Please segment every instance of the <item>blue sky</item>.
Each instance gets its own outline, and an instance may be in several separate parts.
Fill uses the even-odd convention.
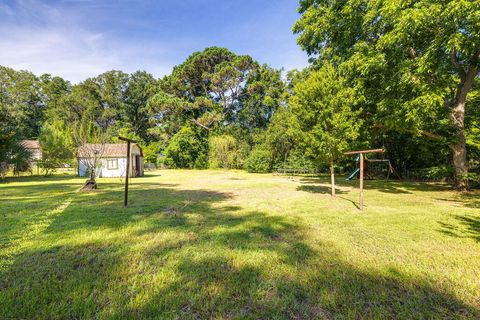
[[[158,77],[170,73],[173,66],[180,63],[193,52],[215,45],[225,47],[239,54],[248,54],[260,62],[287,69],[301,68],[307,65],[307,57],[296,44],[296,37],[290,29],[298,17],[296,0],[145,0],[141,1],[125,0],[74,0],[52,1],[18,0],[0,0],[0,64],[17,69],[28,69],[37,74],[48,73],[61,76],[75,83],[108,70],[115,69],[131,72],[142,68]]]

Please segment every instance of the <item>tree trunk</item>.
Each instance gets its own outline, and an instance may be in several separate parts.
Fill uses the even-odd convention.
[[[331,194],[334,198],[335,196],[335,181],[334,166],[334,162],[332,161],[330,162],[330,166],[331,184]]]
[[[468,173],[466,145],[466,141],[464,129],[465,107],[468,92],[470,91],[477,73],[476,68],[474,68],[467,73],[458,86],[452,110],[452,119],[457,131],[456,134],[456,142],[450,145],[453,155],[453,162],[455,169],[455,176],[454,187],[458,190],[463,191],[468,189],[468,181],[466,176]]]
[[[457,133],[457,137],[458,141],[450,146],[452,150],[453,156],[453,162],[455,169],[455,176],[454,187],[458,190],[463,191],[468,189],[468,181],[466,178],[468,171],[466,155],[466,141],[463,128]]]
[[[97,161],[97,157],[95,153],[93,163],[93,168],[91,168],[90,176],[90,180],[93,181],[95,181],[96,177],[96,171]]]

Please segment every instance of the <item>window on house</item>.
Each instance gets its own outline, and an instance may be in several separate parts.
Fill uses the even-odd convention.
[[[107,169],[111,170],[118,169],[118,159],[108,159],[107,162]]]

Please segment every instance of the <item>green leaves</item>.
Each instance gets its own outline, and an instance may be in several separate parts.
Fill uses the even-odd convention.
[[[69,129],[63,127],[63,124],[59,121],[50,123],[46,123],[43,125],[39,140],[42,152],[42,158],[38,165],[43,168],[46,176],[63,164],[71,164],[75,156],[75,146],[73,140],[71,139],[72,133],[67,131]]]
[[[330,58],[340,66],[359,94],[365,94],[368,109],[375,116],[377,108],[388,106],[390,114],[395,115],[396,119],[385,119],[386,113],[380,112],[381,117],[376,122],[393,124],[392,130],[404,125],[394,110],[400,108],[404,109],[403,113],[408,119],[409,129],[415,131],[434,131],[433,119],[441,120],[447,116],[443,110],[446,98],[452,101],[451,90],[455,90],[460,80],[461,69],[467,70],[479,64],[480,44],[480,2],[467,0],[443,1],[424,0],[418,1],[393,0],[389,1],[346,1],[342,0],[326,1],[300,1],[300,11],[303,15],[295,24],[294,31],[299,34],[298,42],[313,58],[317,53],[320,64]],[[459,67],[453,65],[450,56],[454,53]],[[426,103],[427,108],[413,107],[420,102]]]
[[[175,168],[195,168],[199,169],[207,167],[207,150],[208,146],[205,137],[198,131],[199,129],[195,128],[190,125],[186,125],[172,137],[169,144],[165,150],[166,164]]]
[[[290,100],[293,114],[298,122],[303,144],[308,155],[319,162],[331,162],[341,158],[344,152],[348,150],[352,143],[358,136],[362,121],[359,117],[361,110],[354,110],[356,102],[354,90],[346,85],[346,81],[331,64],[326,63],[318,70],[313,72],[303,81],[298,83],[294,88],[294,94]]]
[[[45,102],[42,92],[41,84],[38,78],[30,72],[26,71],[16,71],[10,68],[0,66],[0,125],[14,127],[20,136],[31,138],[37,137],[40,131],[41,124],[44,120]]]
[[[244,86],[250,74],[258,68],[258,64],[249,56],[238,56],[224,48],[212,47],[191,55],[184,63],[175,67],[173,73],[162,80],[161,87],[166,94],[170,96],[170,101],[164,98],[155,98],[152,103],[164,105],[163,109],[167,108],[171,111],[175,109],[185,112],[187,118],[201,127],[210,130],[216,125],[232,119],[233,115],[241,109],[240,101]]]
[[[455,164],[458,178],[467,172],[464,131],[464,115],[468,111],[467,96],[480,71],[480,1],[462,0],[331,0],[305,0],[300,2],[300,12],[302,16],[296,23],[293,30],[299,35],[298,43],[315,61],[314,66],[318,67],[329,61],[338,66],[363,102],[364,110],[363,116],[369,129],[381,128],[385,131],[407,132],[439,140],[453,150]],[[466,184],[457,179],[457,187],[464,189]]]
[[[32,155],[31,153],[20,140],[16,132],[11,128],[4,126],[0,126],[0,178],[4,179],[7,173],[11,169],[13,169],[15,175],[20,172],[27,171],[31,168],[30,167]]]

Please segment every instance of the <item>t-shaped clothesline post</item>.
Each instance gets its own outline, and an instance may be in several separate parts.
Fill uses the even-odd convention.
[[[369,150],[365,150],[346,152],[345,155],[352,155],[359,154],[360,160],[360,177],[359,181],[360,193],[360,199],[359,208],[362,212],[363,210],[364,196],[363,184],[364,176],[364,154],[371,153],[383,153],[386,151],[383,149],[373,149]]]
[[[124,207],[126,208],[128,205],[128,185],[129,181],[130,161],[130,155],[131,143],[135,143],[136,141],[123,137],[119,136],[119,140],[126,141],[127,143],[127,155],[126,174],[125,184],[124,201]]]

